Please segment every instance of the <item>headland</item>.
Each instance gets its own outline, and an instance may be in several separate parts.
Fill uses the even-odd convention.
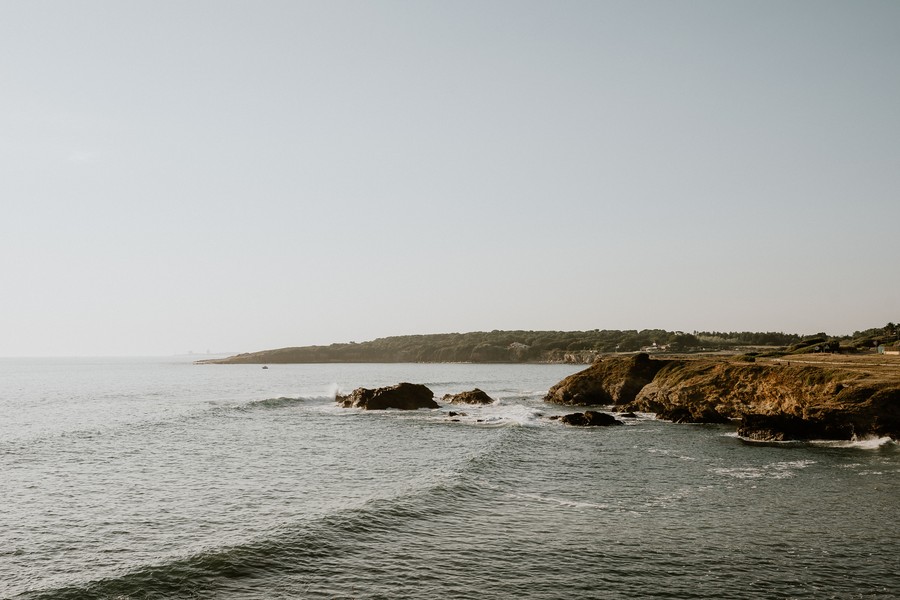
[[[713,357],[677,357],[654,358],[641,353],[627,357],[604,357],[588,368],[565,379],[552,388],[544,399],[549,402],[577,406],[612,405],[619,410],[655,413],[659,418],[684,423],[738,423],[738,434],[745,438],[762,441],[821,439],[851,439],[869,436],[887,436],[900,440],[900,359],[890,356],[805,355],[801,358]]]

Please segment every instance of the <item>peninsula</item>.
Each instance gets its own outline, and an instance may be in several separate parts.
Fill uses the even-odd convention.
[[[604,354],[646,351],[650,353],[685,353],[762,351],[768,353],[804,353],[824,351],[861,352],[872,351],[881,343],[897,341],[897,327],[889,323],[886,327],[857,332],[852,336],[833,337],[823,333],[806,336],[776,332],[687,332],[656,329],[630,330],[544,331],[501,331],[395,336],[360,342],[337,343],[324,346],[291,347],[240,354],[226,358],[198,361],[205,364],[361,363],[436,362],[509,363],[562,363],[589,364]]]

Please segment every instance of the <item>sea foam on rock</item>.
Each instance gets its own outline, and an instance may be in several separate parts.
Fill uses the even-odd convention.
[[[373,389],[363,388],[358,388],[348,395],[336,395],[336,402],[346,408],[359,408],[369,410],[383,410],[387,409],[414,410],[422,408],[439,408],[432,391],[425,385],[404,382],[397,385]]]

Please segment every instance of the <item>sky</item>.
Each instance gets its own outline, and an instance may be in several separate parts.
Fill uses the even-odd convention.
[[[478,1],[166,1],[8,0],[0,4],[0,356],[96,356],[231,352],[373,339],[393,335],[494,330],[664,329],[846,334],[900,320],[900,3],[893,0]]]

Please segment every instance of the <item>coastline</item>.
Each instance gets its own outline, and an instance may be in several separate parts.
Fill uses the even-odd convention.
[[[646,353],[627,358],[619,357],[604,358],[587,369],[566,378],[550,390],[545,401],[572,406],[612,405],[621,410],[651,412],[663,419],[683,423],[716,423],[739,422],[738,434],[743,438],[759,441],[775,441],[819,439],[846,440],[869,436],[900,438],[900,359],[866,356],[820,355],[813,359],[805,356],[802,360],[772,359],[758,360],[754,357],[672,357],[650,358]]]

